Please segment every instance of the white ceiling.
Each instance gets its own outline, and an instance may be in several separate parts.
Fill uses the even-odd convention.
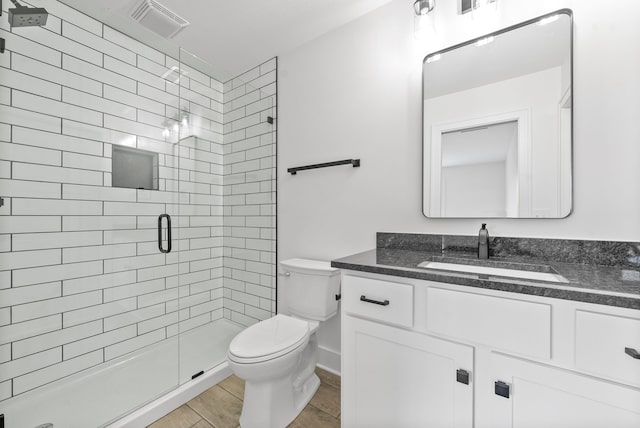
[[[424,65],[424,98],[428,99],[544,70],[568,64],[571,51],[570,22],[568,15],[560,14],[558,20],[542,26],[535,23],[497,35],[492,43],[482,46],[477,46],[472,43],[442,54],[439,60]]]
[[[192,24],[171,40],[163,39],[141,26],[129,16],[129,10],[141,0],[60,0],[64,3],[142,42],[173,56],[182,48],[199,57],[210,65],[207,71],[219,80],[224,82],[275,56],[280,55],[387,3],[392,0],[175,0],[159,0],[160,3]]]

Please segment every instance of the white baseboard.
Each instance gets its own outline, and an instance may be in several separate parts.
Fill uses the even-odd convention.
[[[145,427],[186,403],[229,376],[231,372],[227,362],[225,361],[197,378],[188,382],[165,395],[111,424],[106,428],[134,428]]]
[[[340,375],[341,371],[341,357],[340,353],[334,350],[320,346],[318,348],[318,361],[317,366],[334,374]]]

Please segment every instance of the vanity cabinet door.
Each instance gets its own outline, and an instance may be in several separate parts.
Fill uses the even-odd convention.
[[[473,351],[472,347],[438,339],[421,334],[349,316],[343,316],[342,357],[342,428],[411,428],[415,427],[434,428],[455,428],[472,427],[473,420]],[[469,380],[464,384],[466,371]],[[458,369],[461,376],[458,382]]]
[[[501,355],[493,355],[492,359],[493,381],[501,381],[508,386],[508,398],[496,394],[494,382],[490,385],[478,385],[481,395],[490,396],[487,404],[491,406],[493,421],[484,421],[476,426],[498,428],[506,427],[527,428],[623,428],[640,427],[640,390],[604,380],[570,371]],[[506,388],[502,387],[502,392],[506,392]]]

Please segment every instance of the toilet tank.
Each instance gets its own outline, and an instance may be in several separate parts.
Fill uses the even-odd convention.
[[[340,292],[340,269],[330,267],[331,262],[293,258],[279,262],[287,276],[284,281],[285,285],[283,296],[291,313],[296,316],[309,320],[326,321],[337,313],[338,303],[336,297]]]

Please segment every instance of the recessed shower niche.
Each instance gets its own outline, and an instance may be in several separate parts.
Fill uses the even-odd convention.
[[[112,187],[118,187],[151,190],[158,190],[158,154],[153,152],[122,146],[114,145],[112,155]]]

